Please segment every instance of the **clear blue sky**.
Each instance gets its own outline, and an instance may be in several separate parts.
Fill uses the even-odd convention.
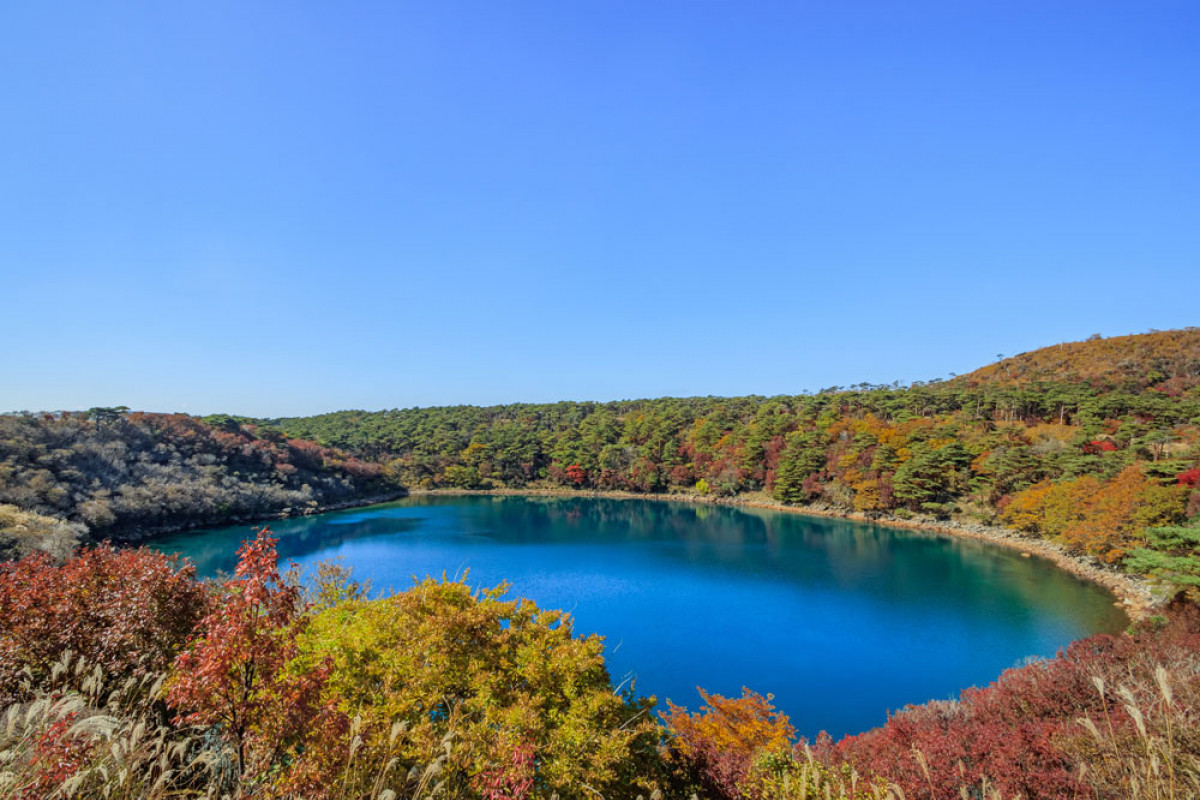
[[[352,408],[708,394],[778,394],[852,383],[935,379],[1052,342],[1200,324],[1200,5],[1193,2],[565,2],[203,3],[5,3],[0,11],[0,410],[81,408],[118,403],[146,410],[286,415]]]

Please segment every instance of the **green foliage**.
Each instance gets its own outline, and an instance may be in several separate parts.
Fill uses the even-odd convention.
[[[442,582],[426,579],[407,591],[383,599],[346,601],[315,615],[300,638],[302,652],[289,669],[303,673],[326,658],[330,663],[325,696],[347,715],[360,719],[364,749],[380,747],[398,722],[405,728],[395,741],[395,756],[405,763],[425,763],[441,751],[447,735],[454,735],[455,748],[446,765],[455,791],[467,791],[471,778],[493,765],[509,763],[518,749],[529,748],[536,756],[536,784],[565,798],[589,796],[585,784],[607,797],[627,795],[636,784],[651,790],[657,763],[657,728],[647,714],[652,702],[614,692],[603,659],[603,643],[598,637],[574,638],[569,617],[561,612],[543,612],[527,601],[503,601],[504,587],[476,593],[463,582]]]
[[[1132,550],[1125,564],[1126,569],[1136,573],[1151,575],[1179,588],[1195,591],[1200,590],[1200,525],[1150,528],[1144,531],[1147,547]]]

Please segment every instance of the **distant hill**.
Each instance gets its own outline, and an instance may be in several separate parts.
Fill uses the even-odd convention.
[[[1200,328],[1190,328],[1105,338],[1096,336],[1084,341],[1058,344],[1010,357],[956,378],[954,382],[973,388],[993,386],[1022,386],[1060,382],[1086,382],[1098,388],[1118,388],[1138,391],[1153,387],[1172,394],[1200,385]]]
[[[158,532],[205,525],[217,525],[289,512],[299,513],[398,491],[385,477],[381,466],[363,462],[344,453],[222,415],[203,421],[186,415],[131,412],[123,408],[95,408],[85,412],[0,415],[0,559],[39,548],[64,556],[85,532],[92,538],[135,541]]]

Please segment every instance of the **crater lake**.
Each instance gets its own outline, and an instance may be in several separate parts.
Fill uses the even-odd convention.
[[[507,582],[509,598],[530,598],[541,608],[566,610],[573,616],[575,633],[605,636],[607,664],[614,684],[657,697],[663,711],[666,698],[694,710],[702,704],[695,687],[734,697],[745,687],[771,695],[803,736],[814,737],[821,729],[837,737],[882,724],[889,713],[907,704],[956,697],[963,688],[988,684],[1007,668],[1054,654],[1073,640],[1095,633],[1120,631],[1128,622],[1109,593],[1040,559],[982,542],[876,525],[769,510],[668,501],[582,497],[422,495],[387,504],[270,522],[281,559],[307,567],[337,557],[377,594],[411,587],[414,577],[463,578],[480,589]],[[240,541],[254,536],[254,525],[179,533],[153,541],[155,548],[191,559],[202,577],[233,571]]]

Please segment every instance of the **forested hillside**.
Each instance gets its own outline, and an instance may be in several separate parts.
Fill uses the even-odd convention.
[[[384,479],[383,468],[311,442],[288,438],[276,429],[261,429],[228,417],[206,422],[180,414],[154,414],[97,408],[87,412],[50,415],[13,414],[0,416],[0,554],[22,553],[35,546],[62,555],[82,536],[128,540],[168,529],[221,523],[289,510],[297,513],[395,488]]]
[[[902,516],[918,514],[1003,524],[1033,534],[1057,538],[1076,550],[1114,563],[1147,546],[1189,558],[1192,552],[1176,532],[1162,537],[1147,531],[1182,524],[1200,510],[1200,328],[1057,345],[1006,360],[957,379],[908,387],[858,385],[799,396],[665,399],[614,402],[358,411],[266,421],[293,436],[309,438],[383,464],[396,479],[408,486],[474,488],[531,486],[731,496],[764,492],[780,502]],[[1155,568],[1179,576],[1179,562]]]
[[[954,380],[971,386],[994,385],[1026,385],[1051,382],[1082,381],[1100,387],[1139,391],[1152,387],[1159,392],[1176,395],[1200,385],[1200,327],[1102,339],[1096,335],[1083,342],[1064,343],[1015,356],[981,368]]]

